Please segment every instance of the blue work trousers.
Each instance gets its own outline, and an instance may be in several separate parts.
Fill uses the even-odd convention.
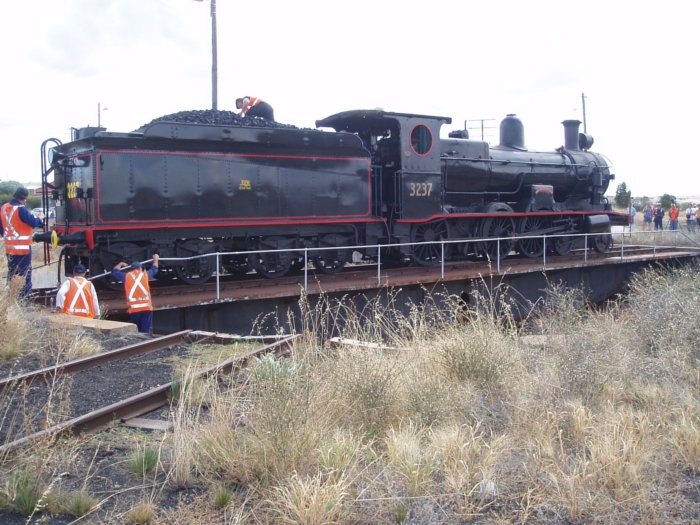
[[[136,324],[140,333],[145,333],[152,334],[152,311],[144,311],[130,314],[130,321],[135,324]]]
[[[31,264],[32,260],[31,251],[30,249],[30,253],[23,255],[16,255],[6,254],[8,266],[8,273],[7,275],[8,285],[14,276],[25,276],[25,283],[20,292],[20,297],[26,297],[32,292],[32,280],[31,273],[32,269]]]

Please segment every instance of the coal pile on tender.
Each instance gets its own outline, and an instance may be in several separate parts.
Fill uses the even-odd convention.
[[[172,122],[196,124],[215,125],[242,127],[271,128],[284,129],[300,129],[295,126],[276,122],[256,117],[241,117],[236,112],[210,109],[208,110],[199,110],[183,111],[159,117],[135,130],[137,132],[142,132],[150,125],[160,122]]]

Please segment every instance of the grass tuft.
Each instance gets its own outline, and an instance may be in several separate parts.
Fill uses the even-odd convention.
[[[153,471],[157,465],[159,460],[159,451],[153,447],[147,446],[143,446],[134,451],[130,457],[129,462],[129,470],[134,474],[141,476],[143,476]]]
[[[64,507],[66,513],[79,518],[86,515],[96,508],[99,502],[96,498],[84,490],[80,490],[71,493],[66,496]]]
[[[156,515],[155,505],[149,501],[144,501],[131,508],[126,514],[125,518],[128,524],[139,525],[149,525],[154,522]]]
[[[311,525],[339,523],[343,515],[344,503],[348,495],[347,493],[344,479],[334,480],[324,479],[320,474],[306,479],[294,474],[289,479],[285,485],[275,488],[268,500],[271,511],[275,519],[275,523],[294,525]]]
[[[222,510],[229,506],[232,500],[233,496],[231,490],[223,486],[219,486],[215,491],[213,497],[213,507],[219,510]]]

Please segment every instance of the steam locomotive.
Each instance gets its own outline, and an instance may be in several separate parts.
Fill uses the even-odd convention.
[[[553,151],[529,151],[525,146],[523,124],[510,114],[500,124],[500,144],[492,147],[487,142],[469,139],[466,130],[451,131],[448,138],[440,138],[441,127],[451,124],[451,118],[376,110],[349,110],[315,122],[318,129],[303,129],[212,110],[215,118],[181,119],[182,113],[160,118],[131,133],[113,133],[101,128],[78,128],[69,144],[50,138],[42,147],[44,194],[53,196],[57,216],[53,231],[37,237],[62,245],[66,273],[78,262],[85,264],[93,276],[110,270],[118,260],[146,260],[156,251],[164,258],[187,258],[181,261],[161,262],[162,269],[189,284],[206,282],[216,268],[216,258],[195,256],[220,252],[223,268],[231,274],[255,272],[266,277],[278,277],[299,266],[306,248],[326,248],[310,252],[315,269],[328,273],[339,272],[357,250],[367,259],[377,258],[380,248],[396,260],[427,264],[470,257],[541,256],[546,249],[560,255],[570,252],[577,238],[558,234],[594,233],[590,246],[604,252],[609,246],[611,224],[623,224],[627,216],[614,212],[603,195],[614,177],[604,156],[591,152],[592,137],[579,131],[580,121],[564,121],[564,145]],[[440,240],[460,241],[439,245]],[[351,246],[375,246],[352,250]],[[541,234],[554,235],[544,241]]]

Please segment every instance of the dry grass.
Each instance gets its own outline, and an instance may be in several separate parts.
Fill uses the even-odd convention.
[[[31,340],[32,332],[29,321],[22,310],[22,300],[18,299],[18,293],[22,286],[22,279],[15,278],[11,282],[9,287],[4,280],[0,285],[0,333],[4,334],[0,340],[0,360],[9,360],[17,358],[21,353],[27,349],[27,343]]]
[[[692,271],[666,274],[649,273],[634,283],[629,303],[613,304],[603,311],[592,309],[580,293],[553,288],[541,314],[524,326],[538,337],[523,338],[516,324],[492,315],[497,299],[484,298],[459,321],[452,308],[416,309],[403,320],[395,311],[382,319],[377,308],[355,312],[346,304],[331,312],[308,312],[305,326],[321,330],[325,337],[306,337],[288,361],[263,358],[249,372],[246,382],[219,393],[209,412],[191,431],[191,440],[200,444],[193,471],[209,479],[242,483],[250,489],[248,509],[260,522],[304,523],[457,522],[482,518],[496,521],[666,523],[670,514],[678,516],[677,523],[700,518],[692,498],[677,497],[681,486],[693,484],[700,454],[698,387],[694,314],[685,318],[669,315],[652,329],[645,289],[655,298],[664,289],[668,307],[677,308],[694,293],[700,281]],[[395,351],[354,346],[328,348],[326,322],[343,318],[344,337],[396,347]]]

